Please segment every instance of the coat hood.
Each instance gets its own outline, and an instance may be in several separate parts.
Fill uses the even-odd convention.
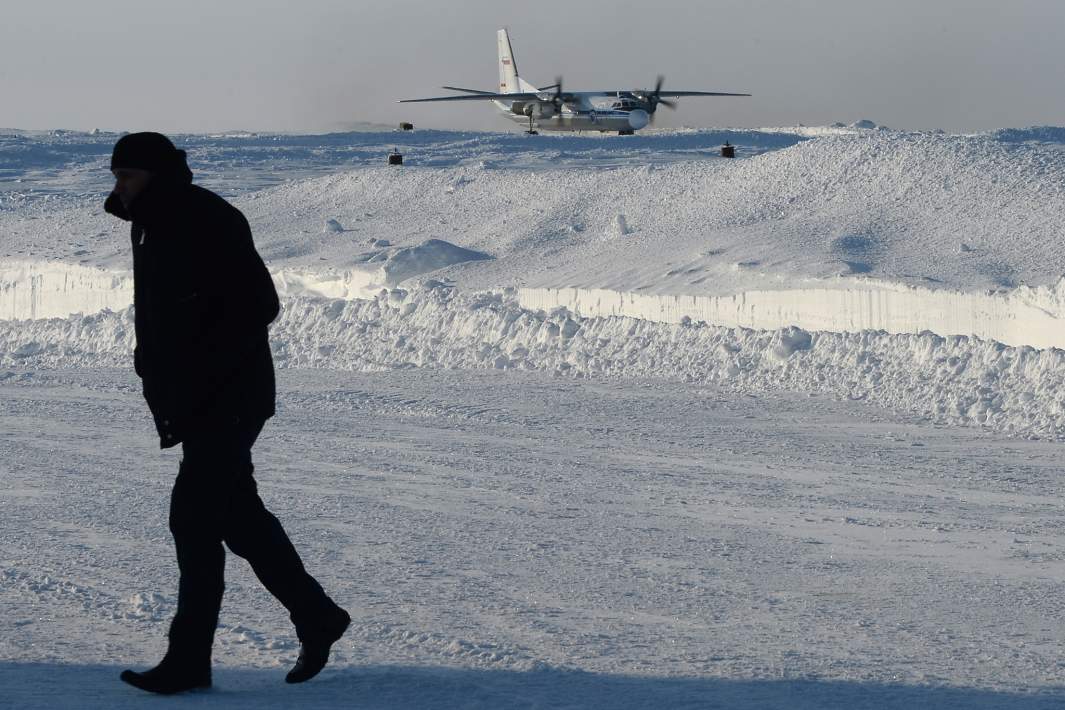
[[[128,209],[113,191],[105,200],[104,207],[106,212],[126,221],[149,224],[156,219],[165,209],[171,195],[192,184],[193,174],[188,166],[185,150],[175,150],[171,162],[162,170],[153,172],[151,180],[142,193],[138,195]]]

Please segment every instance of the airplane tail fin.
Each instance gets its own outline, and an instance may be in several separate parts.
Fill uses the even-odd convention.
[[[505,28],[497,31],[499,71],[500,75],[499,86],[499,93],[536,92],[537,88],[520,78],[518,72],[508,32]]]

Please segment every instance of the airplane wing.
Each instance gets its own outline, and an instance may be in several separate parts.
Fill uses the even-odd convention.
[[[541,100],[541,94],[533,93],[510,93],[504,94],[485,92],[475,94],[458,96],[436,97],[417,99],[399,100],[398,103],[421,102],[459,101],[494,100],[527,101]]]
[[[742,93],[709,92],[697,91],[674,91],[664,90],[659,92],[659,96],[671,97],[690,96],[721,96],[744,97],[752,96],[752,94]],[[623,89],[621,90],[597,91],[582,91],[573,93],[574,96],[605,97],[616,97],[620,94],[638,94],[639,92],[631,90]],[[647,90],[647,94],[654,93]]]
[[[462,88],[458,86],[443,86],[453,92],[465,92],[466,96],[438,96],[425,99],[401,99],[396,103],[423,103],[427,101],[550,101],[550,96],[545,92],[536,93],[502,94],[495,94],[474,88]],[[617,96],[621,94],[633,94],[632,90],[624,89],[614,89],[607,92],[568,92],[562,95],[562,101],[568,103],[576,102],[580,97],[605,96]],[[723,92],[659,92],[657,96],[752,96],[749,94],[730,94]]]
[[[751,96],[751,94],[743,93],[704,92],[702,91],[680,91],[664,90],[659,92],[660,96],[674,97],[691,96],[729,96],[742,97]]]
[[[442,87],[447,89],[468,92],[468,95],[399,100],[398,103],[487,100],[532,101],[550,101],[550,95],[545,92],[535,93],[528,92],[520,93],[496,93],[453,87]],[[752,95],[743,93],[706,92],[698,91],[660,91],[659,96],[677,97],[684,96],[726,96],[743,97]],[[615,91],[573,92],[568,92],[562,96],[562,100],[567,103],[575,102],[580,97],[604,96],[615,97],[622,93],[632,93],[626,90],[613,90]]]
[[[449,90],[463,92],[471,94],[478,94],[482,95],[493,94],[494,92],[479,90],[464,88],[460,87],[444,86],[442,88]]]

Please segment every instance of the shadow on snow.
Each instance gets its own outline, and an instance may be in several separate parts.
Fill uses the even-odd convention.
[[[283,669],[268,670],[215,668],[214,689],[170,697],[149,696],[118,681],[118,666],[22,663],[0,663],[1,705],[21,709],[73,707],[86,708],[166,707],[252,708],[299,707],[308,710],[323,708],[384,708],[428,710],[462,708],[596,708],[616,710],[643,708],[747,710],[837,708],[849,710],[934,710],[938,709],[993,710],[1047,710],[1064,706],[1065,687],[1028,695],[967,688],[811,680],[735,680],[712,678],[660,678],[549,670],[527,672],[395,666],[370,666],[327,669],[320,677],[304,685],[292,686],[282,683]]]

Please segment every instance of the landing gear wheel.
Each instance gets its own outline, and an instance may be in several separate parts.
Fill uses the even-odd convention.
[[[529,128],[525,133],[528,135],[538,135],[538,132],[534,129],[533,118],[530,114],[529,119]]]
[[[619,136],[625,136],[632,135],[636,134],[634,130],[622,130],[617,132]]]

